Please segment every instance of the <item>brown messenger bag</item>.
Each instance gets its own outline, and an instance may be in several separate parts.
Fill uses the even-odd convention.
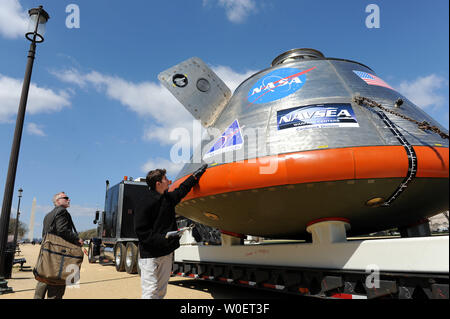
[[[47,233],[42,242],[37,262],[33,271],[36,280],[52,285],[57,285],[76,284],[80,277],[81,264],[82,264],[84,255],[81,247],[65,240],[59,236],[51,233]],[[73,222],[72,226],[76,232]]]

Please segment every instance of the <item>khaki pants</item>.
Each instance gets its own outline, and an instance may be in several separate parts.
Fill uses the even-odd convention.
[[[169,281],[172,268],[173,260],[173,252],[170,254],[165,256],[154,258],[145,258],[139,259],[139,265],[141,273],[142,299],[163,299],[166,293],[167,289],[168,281]]]
[[[50,299],[62,299],[63,295],[64,295],[66,286],[64,285],[49,285],[45,283],[41,282],[38,281],[37,286],[36,284],[34,299],[45,299],[45,295],[47,294],[47,298]]]

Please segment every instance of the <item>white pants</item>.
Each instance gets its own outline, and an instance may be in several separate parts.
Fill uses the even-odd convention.
[[[173,252],[168,255],[155,258],[145,258],[139,259],[139,265],[141,272],[142,299],[163,299],[166,293],[167,289],[168,281],[169,281],[172,268],[173,258]]]

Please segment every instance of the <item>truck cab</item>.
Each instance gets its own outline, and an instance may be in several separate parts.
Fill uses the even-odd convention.
[[[135,180],[125,177],[122,181],[109,188],[109,181],[106,181],[106,190],[104,210],[101,212],[97,211],[95,217],[94,224],[97,224],[97,237],[91,239],[89,246],[89,262],[93,263],[98,260],[102,263],[114,262],[117,271],[126,271],[129,273],[138,273],[138,240],[134,230],[134,216],[135,210],[141,198],[148,192],[148,188],[144,178],[139,178]]]

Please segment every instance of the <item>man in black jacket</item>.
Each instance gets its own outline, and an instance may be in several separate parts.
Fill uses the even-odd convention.
[[[172,266],[173,258],[173,251],[180,246],[178,236],[174,237],[166,238],[167,232],[177,230],[177,226],[175,218],[175,207],[189,192],[198,181],[205,171],[208,165],[205,164],[190,176],[177,188],[171,192],[168,191],[171,181],[166,178],[166,169],[158,169],[150,171],[147,175],[146,181],[149,188],[149,192],[141,200],[137,207],[134,218],[135,231],[139,241],[139,248],[140,254],[139,265],[141,273],[142,299],[161,299],[165,296]]]
[[[78,237],[78,234],[74,230],[72,219],[67,209],[70,205],[70,199],[63,191],[53,196],[54,209],[44,217],[42,237],[44,238],[47,233],[51,233],[59,236],[65,240],[81,246],[83,245],[83,240]],[[62,299],[65,291],[65,285],[50,285],[42,282],[38,282],[35,291],[34,299],[44,299],[46,294],[48,299]]]

